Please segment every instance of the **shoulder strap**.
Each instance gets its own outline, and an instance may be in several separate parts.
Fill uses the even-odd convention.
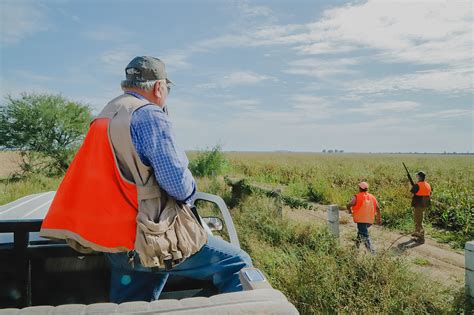
[[[109,136],[116,158],[118,166],[123,176],[130,181],[134,182],[138,186],[143,186],[148,183],[153,174],[153,169],[143,164],[133,144],[130,131],[130,125],[133,112],[142,107],[150,104],[149,102],[138,98],[128,94],[123,94],[108,103],[98,116],[97,118],[107,118],[111,119],[109,127]],[[155,179],[151,180],[156,183]]]

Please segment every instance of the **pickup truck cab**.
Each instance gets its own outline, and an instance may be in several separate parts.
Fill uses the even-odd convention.
[[[55,191],[27,196],[0,207],[0,314],[190,314],[298,314],[297,310],[280,291],[273,289],[261,271],[256,268],[244,268],[239,275],[245,291],[232,293],[219,294],[210,282],[184,278],[170,277],[158,301],[129,302],[120,304],[108,303],[110,273],[108,264],[101,252],[85,255],[74,251],[64,241],[45,239],[38,236],[42,221],[53,199]],[[202,217],[206,230],[210,235],[226,227],[229,241],[240,248],[238,237],[230,213],[222,199],[215,195],[199,192],[196,199],[216,205],[220,213],[220,217]]]

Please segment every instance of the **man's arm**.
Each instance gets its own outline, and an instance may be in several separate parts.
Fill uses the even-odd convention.
[[[416,194],[419,190],[419,186],[420,185],[417,184],[413,185],[410,191],[411,193]]]
[[[176,144],[171,124],[167,116],[162,109],[154,105],[149,105],[141,108],[134,112],[131,121],[131,131],[132,139],[138,154],[144,164],[152,167],[158,184],[171,196],[177,200],[187,203],[193,203],[196,191],[196,186],[194,178],[188,168],[188,160],[184,151],[179,148]]]
[[[346,205],[346,209],[348,210],[348,213],[352,213],[351,207],[355,205],[356,203],[356,197],[354,196],[350,202]]]

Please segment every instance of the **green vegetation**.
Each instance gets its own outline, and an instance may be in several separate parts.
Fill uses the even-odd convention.
[[[191,161],[189,165],[189,168],[194,176],[200,177],[207,176],[215,176],[221,174],[227,166],[227,160],[219,145],[215,145],[210,151],[199,152]]]
[[[421,266],[425,266],[430,265],[430,263],[427,259],[423,258],[415,258],[413,261],[413,263]]]
[[[342,246],[324,229],[312,223],[298,223],[280,218],[275,211],[277,207],[274,198],[264,191],[255,190],[253,194],[243,199],[231,209],[235,221],[242,247],[250,254],[256,267],[264,271],[273,286],[283,292],[302,314],[329,313],[379,313],[434,314],[461,313],[464,304],[462,288],[451,288],[422,278],[408,269],[410,262],[404,258],[383,252],[375,256],[363,254]],[[228,204],[231,199],[231,193],[223,178],[215,175],[223,172],[237,176],[244,176],[250,181],[282,187],[287,205],[302,199],[312,201],[345,204],[355,192],[357,183],[361,180],[369,181],[372,192],[380,199],[385,223],[394,228],[410,229],[412,224],[409,187],[400,162],[402,158],[412,170],[423,169],[428,173],[428,180],[434,188],[433,207],[426,218],[432,224],[431,233],[440,233],[446,240],[459,245],[467,238],[472,237],[472,201],[468,189],[472,186],[472,157],[432,156],[363,155],[329,156],[315,154],[241,153],[223,154],[218,147],[209,152],[194,154],[191,163],[194,171],[199,170],[198,186],[199,190],[221,195]],[[61,178],[35,174],[16,181],[3,179],[0,183],[0,205],[32,193],[57,189]],[[412,262],[423,267],[427,264],[427,260],[420,258]]]
[[[68,100],[60,95],[32,94],[24,93],[18,98],[7,97],[6,101],[0,108],[0,148],[9,149],[19,151],[22,158],[21,168],[24,174],[31,173],[41,173],[51,175],[61,175],[68,167],[92,118],[89,107]]]
[[[435,285],[410,271],[408,267],[409,262],[403,258],[393,256],[388,253],[375,256],[360,254],[353,250],[341,247],[326,229],[322,229],[313,222],[304,224],[281,219],[275,211],[277,207],[275,199],[257,192],[244,200],[236,207],[231,210],[242,247],[250,254],[255,265],[266,273],[272,285],[283,292],[302,314],[340,313],[389,314],[440,314],[461,312],[464,304],[462,289],[448,288],[441,285]],[[228,189],[224,183],[215,178],[201,178],[198,183],[202,190],[221,195],[228,201],[231,197]],[[418,264],[426,263],[423,259],[419,259]],[[207,208],[206,215],[211,214]]]
[[[20,179],[16,178],[12,179],[0,179],[0,205],[8,203],[25,196],[36,193],[50,191],[56,191],[63,177],[48,177],[44,175],[40,174],[31,174]]]
[[[357,191],[357,183],[365,179],[370,185],[370,190],[378,199],[382,208],[384,225],[400,230],[409,231],[413,229],[410,186],[401,162],[404,161],[413,173],[417,170],[421,169],[427,172],[427,180],[433,188],[432,207],[427,213],[425,221],[428,232],[442,241],[448,242],[453,246],[462,248],[467,240],[474,239],[474,224],[472,187],[474,187],[473,156],[409,155],[386,155],[356,154],[334,155],[295,153],[227,153],[232,169],[232,174],[242,176],[256,183],[271,184],[283,188],[283,194],[288,196],[326,204],[339,204],[342,208]]]

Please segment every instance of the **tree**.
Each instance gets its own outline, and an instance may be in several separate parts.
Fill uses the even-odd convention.
[[[68,167],[92,119],[92,115],[89,107],[69,100],[60,95],[23,93],[17,99],[7,95],[6,102],[0,106],[0,148],[19,151],[23,160],[21,167],[24,172],[43,172],[49,174],[62,174]]]

